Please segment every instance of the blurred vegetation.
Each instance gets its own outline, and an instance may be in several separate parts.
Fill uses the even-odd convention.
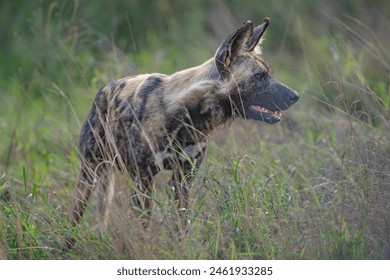
[[[312,258],[357,259],[390,257],[390,150],[389,146],[390,84],[390,1],[343,0],[339,1],[304,0],[300,1],[218,0],[181,1],[177,0],[119,0],[107,2],[68,0],[1,1],[0,8],[0,222],[0,257],[17,258],[62,258],[57,251],[63,235],[78,234],[78,247],[70,258]],[[248,122],[219,133],[211,143],[207,160],[193,192],[195,209],[189,237],[177,240],[169,225],[170,209],[156,197],[156,210],[166,225],[156,229],[157,234],[136,239],[151,245],[141,248],[132,243],[127,255],[112,247],[112,237],[99,239],[92,225],[84,224],[78,233],[67,224],[66,216],[78,170],[77,140],[80,126],[98,89],[113,79],[144,72],[160,72],[169,73],[200,64],[213,56],[220,43],[247,19],[260,24],[266,15],[272,18],[263,48],[264,57],[272,67],[278,79],[300,92],[302,97],[298,104],[288,112],[280,125],[272,126]]]

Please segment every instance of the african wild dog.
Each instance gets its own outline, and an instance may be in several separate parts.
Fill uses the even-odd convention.
[[[280,111],[287,109],[299,100],[299,94],[272,78],[270,69],[261,56],[260,44],[264,33],[269,24],[269,17],[262,24],[254,28],[252,22],[248,21],[234,33],[226,38],[212,59],[199,66],[168,75],[160,74],[148,74],[133,76],[114,81],[102,88],[98,93],[81,131],[80,146],[82,165],[74,196],[72,212],[72,222],[75,226],[82,217],[92,190],[96,188],[100,188],[100,201],[102,220],[106,223],[108,206],[112,197],[112,190],[115,183],[114,169],[131,177],[135,186],[132,192],[132,203],[137,207],[146,210],[151,207],[151,193],[153,186],[153,177],[161,170],[171,170],[173,174],[169,184],[175,191],[175,197],[180,211],[188,208],[188,194],[194,169],[198,168],[205,154],[206,143],[211,133],[223,125],[229,124],[237,117],[262,121],[272,124],[279,122],[281,117]]]

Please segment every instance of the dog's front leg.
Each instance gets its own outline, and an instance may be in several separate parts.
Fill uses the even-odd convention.
[[[185,217],[185,213],[187,212],[189,204],[189,191],[192,182],[201,162],[201,158],[197,161],[181,161],[179,165],[176,166],[176,168],[172,168],[173,174],[171,179],[169,182],[169,186],[174,190],[175,194],[175,201],[177,205],[179,214],[181,217]]]
[[[190,186],[193,176],[189,173],[186,172],[181,169],[177,170],[173,170],[173,174],[171,179],[169,182],[169,186],[174,190],[175,194],[175,202],[177,206],[179,217],[185,220],[189,204],[189,192]]]

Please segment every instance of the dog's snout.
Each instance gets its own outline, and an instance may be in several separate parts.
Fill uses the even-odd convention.
[[[298,93],[294,91],[292,91],[289,95],[290,101],[294,103],[296,103],[299,99],[300,97]]]

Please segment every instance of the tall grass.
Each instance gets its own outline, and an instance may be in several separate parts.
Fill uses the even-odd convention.
[[[69,207],[79,167],[77,142],[80,125],[99,87],[110,80],[136,73],[157,71],[170,72],[201,63],[212,55],[223,37],[231,31],[216,27],[220,23],[233,27],[249,17],[260,23],[259,14],[232,1],[216,1],[211,9],[196,9],[193,14],[180,15],[168,1],[161,1],[157,4],[137,4],[138,16],[131,11],[120,12],[128,3],[124,1],[114,2],[111,13],[103,13],[99,4],[87,10],[81,1],[49,1],[39,5],[28,1],[23,4],[2,3],[2,19],[17,9],[24,17],[16,16],[4,34],[10,39],[0,45],[9,56],[1,56],[0,135],[0,258],[21,259],[355,259],[385,259],[390,257],[390,214],[389,81],[390,55],[386,33],[390,26],[385,13],[387,4],[378,0],[369,7],[362,1],[330,2],[326,7],[315,1],[306,1],[290,9],[287,3],[267,3],[272,21],[264,46],[264,54],[279,79],[301,93],[301,101],[284,114],[281,124],[272,126],[250,121],[239,121],[215,135],[208,148],[207,156],[193,184],[187,225],[183,228],[169,199],[168,174],[161,174],[153,195],[154,207],[150,228],[144,229],[135,214],[126,205],[126,180],[119,185],[110,219],[109,232],[99,233],[94,198],[79,228],[72,228],[68,220]],[[68,253],[60,251],[65,238],[75,238],[76,246]],[[156,8],[165,15],[144,23],[139,15],[152,13]],[[169,36],[156,28],[157,23],[163,22]],[[185,17],[197,18],[198,26],[191,20],[184,22]],[[94,19],[98,16],[110,28]]]

